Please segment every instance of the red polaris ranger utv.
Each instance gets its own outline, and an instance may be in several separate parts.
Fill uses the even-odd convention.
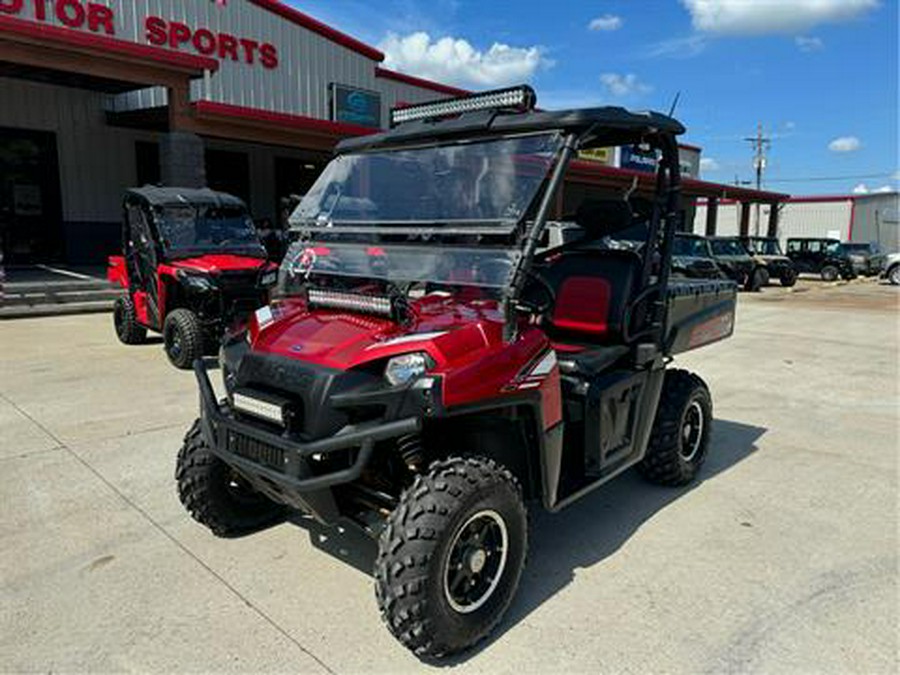
[[[534,112],[534,92],[527,86],[395,110],[392,130],[342,142],[335,157],[291,216],[295,240],[282,266],[284,298],[256,312],[245,331],[225,337],[220,353],[224,398],[218,399],[201,361],[194,362],[202,410],[178,455],[176,475],[180,499],[193,517],[222,537],[250,531],[298,509],[329,525],[341,519],[355,520],[379,538],[374,574],[377,601],[389,631],[422,658],[445,656],[474,645],[497,625],[517,590],[527,552],[526,502],[557,512],[634,465],[652,482],[678,486],[693,480],[707,455],[713,405],[707,387],[696,374],[667,368],[673,355],[728,337],[733,331],[736,286],[731,280],[669,280],[673,235],[682,224],[677,136],[684,128],[670,117],[609,107],[555,112]],[[581,188],[566,195],[566,169],[580,149],[636,144],[661,151],[659,173],[631,201]],[[581,231],[557,247],[540,245],[549,220]]]
[[[127,291],[114,305],[114,322],[118,339],[127,345],[144,342],[148,328],[162,333],[166,355],[175,367],[186,369],[206,353],[214,353],[224,329],[234,321],[244,320],[257,308],[268,303],[268,290],[277,282],[277,265],[269,262],[243,202],[236,197],[207,189],[146,187],[127,190],[124,201],[123,256],[110,256],[108,277]]]

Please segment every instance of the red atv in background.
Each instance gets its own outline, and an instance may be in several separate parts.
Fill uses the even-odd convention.
[[[123,286],[127,293],[115,302],[114,320],[117,337],[125,344],[139,344],[145,340],[148,329],[162,333],[165,351],[173,365],[184,370],[204,354],[214,353],[223,332],[231,323],[243,321],[257,308],[267,303],[269,290],[277,282],[277,265],[269,261],[243,202],[236,197],[206,189],[146,187],[128,190],[124,199],[123,255],[109,257],[108,279]]]
[[[670,279],[674,233],[683,226],[677,136],[685,129],[673,118],[612,107],[537,113],[531,88],[522,87],[395,110],[394,129],[345,142],[290,218],[296,239],[282,264],[283,298],[256,311],[247,328],[224,338],[219,358],[224,398],[217,397],[202,360],[194,362],[202,408],[178,455],[176,475],[180,499],[192,517],[222,537],[245,533],[279,520],[291,508],[327,524],[351,519],[379,539],[374,588],[383,619],[396,638],[421,657],[441,657],[469,648],[493,630],[512,601],[522,575],[528,541],[526,504],[557,512],[634,465],[655,484],[684,485],[696,477],[708,452],[712,415],[711,394],[698,375],[668,367],[673,355],[726,338],[732,334],[737,286],[728,279]],[[657,179],[631,195],[593,185],[567,186],[566,171],[579,150],[630,144],[660,150]],[[559,246],[543,236],[551,222],[567,234]]]

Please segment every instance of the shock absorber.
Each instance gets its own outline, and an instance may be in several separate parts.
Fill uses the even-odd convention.
[[[408,434],[397,439],[396,444],[398,454],[409,469],[414,472],[419,472],[425,461],[420,434]]]

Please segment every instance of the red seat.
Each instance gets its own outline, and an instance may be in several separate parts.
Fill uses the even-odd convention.
[[[556,329],[579,333],[598,338],[605,336],[608,331],[611,285],[607,279],[597,276],[572,276],[563,280],[557,292],[556,303],[550,320]]]

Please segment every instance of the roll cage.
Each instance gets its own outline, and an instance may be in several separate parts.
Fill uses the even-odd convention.
[[[445,146],[463,141],[475,142],[553,132],[561,134],[563,138],[543,187],[537,194],[533,203],[518,220],[516,246],[523,252],[511,270],[509,283],[503,298],[506,339],[512,340],[516,333],[515,315],[556,199],[563,186],[567,169],[580,150],[636,144],[659,153],[654,192],[646,230],[646,245],[640,247],[641,265],[637,290],[630,302],[632,308],[644,303],[650,310],[642,313],[644,326],[638,326],[632,335],[661,345],[665,329],[664,295],[671,269],[671,252],[674,233],[682,229],[683,212],[680,204],[681,182],[677,137],[685,129],[676,119],[654,112],[632,112],[619,107],[604,107],[564,111],[536,111],[532,109],[535,98],[529,87],[524,87],[526,105],[488,108],[460,112],[441,110],[441,103],[449,108],[467,100],[426,102],[414,107],[425,110],[435,108],[435,115],[413,118],[381,133],[343,140],[336,148],[336,155]],[[428,236],[430,245],[446,244],[447,236],[458,236],[460,231],[435,225],[417,225],[413,231]],[[485,99],[514,90],[499,90],[474,97]],[[294,230],[310,232],[315,229],[293,222]]]

